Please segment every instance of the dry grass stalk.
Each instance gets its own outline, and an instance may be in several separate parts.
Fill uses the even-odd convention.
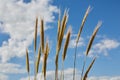
[[[39,69],[40,60],[41,56],[41,47],[39,45],[38,56],[36,64],[36,73],[38,73]]]
[[[35,30],[34,35],[34,51],[36,52],[37,40],[37,30],[38,22],[38,18],[36,18]]]
[[[86,20],[89,13],[91,9],[90,5],[87,9],[82,21],[79,31],[77,36],[76,43],[75,51],[74,62],[74,67],[73,76],[73,80],[75,80],[75,72],[76,60],[77,47],[77,45],[79,41],[81,34],[82,31]]]
[[[92,35],[88,44],[86,52],[86,56],[87,56],[89,52],[93,42],[97,32],[98,32],[99,28],[102,24],[102,22],[98,22],[98,23],[95,29],[94,30],[94,31]]]
[[[67,50],[69,44],[71,32],[71,29],[69,29],[67,33],[67,37],[65,43],[63,50],[63,53],[62,58],[64,62],[66,56]]]
[[[45,21],[41,20],[41,29],[40,30],[41,42],[42,53],[44,53],[44,22]]]
[[[86,12],[82,21],[82,23],[79,30],[77,38],[76,43],[78,43],[80,36],[84,26],[86,20],[89,13],[91,9],[91,7],[89,6]]]
[[[87,69],[83,77],[83,80],[87,80],[87,76],[90,70],[94,63],[96,59],[96,57],[95,57]]]
[[[61,44],[62,44],[64,34],[66,27],[68,17],[68,13],[67,10],[66,10],[63,17],[61,26],[58,38],[59,39],[57,43],[56,55],[55,60],[56,69],[55,72],[55,80],[58,80],[58,62],[59,52],[61,48]]]
[[[58,43],[57,47],[58,51],[61,49],[61,46],[63,39],[64,34],[66,27],[68,17],[68,13],[69,12],[65,11],[62,21],[61,28],[60,30]]]
[[[48,43],[47,41],[46,46],[44,53],[44,60],[43,64],[42,71],[44,75],[44,80],[46,80],[46,72],[47,64],[47,60],[49,52],[49,48]]]
[[[83,66],[81,76],[81,80],[82,80],[82,76],[84,71],[84,69],[86,62],[86,57],[87,57],[90,50],[95,37],[99,29],[99,28],[102,24],[102,22],[98,22],[98,23],[95,29],[94,30],[94,31],[91,37],[86,50],[86,54]]]
[[[61,79],[63,78],[63,80],[64,80],[64,61],[66,56],[67,50],[69,44],[71,32],[71,28],[68,29],[70,30],[68,30],[66,39],[65,44],[63,49],[62,60],[62,66]]]

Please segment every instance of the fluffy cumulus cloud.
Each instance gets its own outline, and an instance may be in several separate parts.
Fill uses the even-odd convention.
[[[1,74],[0,72],[0,80],[8,80],[8,76],[4,75],[6,74]]]
[[[72,77],[73,73],[73,68],[69,68],[65,70],[64,69],[64,73],[65,77],[64,75],[64,80],[73,80],[73,75]],[[55,71],[47,71],[47,76],[46,74],[47,80],[56,80],[53,78],[55,78],[54,74],[55,76]],[[79,72],[80,74],[79,70],[76,70],[76,77],[75,75],[76,80],[79,80],[80,78],[80,77],[79,74],[80,76]],[[28,77],[24,78],[19,79],[21,80],[28,80]],[[41,77],[41,73],[39,73],[37,77],[39,79]],[[61,71],[59,71],[58,76],[59,74],[59,79],[61,75]],[[31,80],[35,79],[33,78],[35,77],[31,76]],[[42,80],[44,80],[43,77]]]
[[[120,80],[120,76],[112,76],[114,77],[106,76],[102,76],[98,77],[92,76],[94,77],[89,77],[88,80]]]
[[[46,24],[50,22],[53,22],[55,18],[53,15],[53,13],[57,13],[58,12],[58,8],[55,6],[51,5],[51,1],[49,0],[30,0],[32,1],[28,3],[24,3],[23,0],[0,0],[0,32],[8,34],[10,37],[7,41],[3,41],[2,46],[0,46],[0,61],[2,62],[6,62],[10,60],[11,58],[16,57],[20,57],[24,56],[26,47],[29,47],[31,45],[33,38],[34,28],[35,20],[36,16],[38,16],[40,21],[40,18],[44,18],[45,22],[45,26],[46,25],[45,29],[49,29],[48,28]]]
[[[26,70],[22,68],[22,66],[18,64],[10,63],[1,63],[0,66],[0,73],[9,74],[21,74],[26,72]]]
[[[120,46],[120,42],[116,40],[112,39],[111,39],[105,38],[107,39],[102,39],[98,44],[97,42],[94,46],[93,44],[93,47],[90,52],[89,55],[89,56],[93,56],[93,54],[97,54],[95,53],[101,54],[101,53],[106,56],[108,55],[108,51],[112,49],[118,48]]]
[[[13,63],[0,63],[0,80],[9,80],[9,74],[14,74],[12,75],[17,74],[22,74],[26,73],[26,71],[21,65]]]
[[[120,76],[112,76],[114,77],[110,76],[91,76],[90,78],[89,76],[87,80],[120,80]],[[73,68],[69,68],[65,70],[64,71],[64,80],[73,80]],[[47,71],[47,80],[54,80],[54,73],[55,75],[54,71]],[[76,73],[75,80],[80,80],[80,71],[76,69]],[[39,79],[41,77],[41,73],[39,73],[37,77]],[[27,76],[26,78],[22,78],[19,80],[28,80]],[[31,76],[31,80],[35,79],[33,78],[35,77]],[[59,77],[60,75],[60,70],[59,72]],[[44,80],[43,78],[42,80]]]

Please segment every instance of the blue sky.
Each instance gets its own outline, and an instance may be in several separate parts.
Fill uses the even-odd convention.
[[[98,57],[92,69],[89,74],[89,79],[87,80],[105,80],[103,79],[110,80],[119,80],[120,78],[120,62],[119,64],[120,58],[119,59],[120,53],[120,38],[119,34],[120,34],[119,30],[120,22],[119,24],[120,18],[120,9],[119,0],[111,0],[107,1],[103,0],[90,0],[92,1],[84,0],[75,0],[77,1],[69,0],[17,0],[0,0],[0,54],[0,80],[26,80],[27,76],[25,64],[25,49],[29,47],[29,51],[31,70],[31,76],[33,76],[33,39],[35,20],[36,16],[38,16],[40,22],[41,17],[44,18],[45,22],[45,39],[48,38],[49,40],[50,50],[50,54],[49,54],[47,71],[48,75],[47,74],[48,80],[53,78],[52,77],[53,72],[54,74],[55,65],[54,61],[55,57],[57,36],[56,37],[57,31],[57,27],[58,13],[59,7],[61,10],[61,14],[63,14],[65,9],[68,8],[69,12],[68,11],[69,16],[67,26],[67,30],[71,25],[72,27],[72,34],[65,62],[65,73],[69,76],[64,79],[68,80],[72,80],[71,78],[73,67],[74,48],[75,44],[74,42],[77,36],[76,36],[79,30],[79,27],[81,23],[87,8],[88,8],[89,4],[92,8],[83,29],[79,43],[77,53],[77,59],[76,70],[77,68],[76,80],[78,80],[80,76],[79,73],[81,70],[83,62],[84,57],[84,53],[86,49],[89,39],[94,29],[98,22],[98,21],[102,21],[103,23],[99,30],[95,39],[87,61],[86,67],[88,66],[94,55],[98,54]],[[59,62],[59,71],[61,68],[61,62],[62,50],[61,50]],[[38,34],[38,40],[40,37]],[[41,62],[42,64],[42,60],[41,58]],[[41,66],[40,64],[40,68],[41,70]],[[38,31],[39,33],[39,28]],[[38,42],[39,43],[40,39]],[[39,77],[40,73],[38,76]]]

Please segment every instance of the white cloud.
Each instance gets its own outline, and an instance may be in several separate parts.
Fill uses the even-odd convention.
[[[112,39],[109,39],[105,38],[107,39],[102,39],[98,44],[97,42],[94,46],[93,44],[93,47],[90,52],[89,55],[89,56],[93,56],[93,54],[97,54],[96,53],[105,55],[106,57],[108,55],[108,51],[112,49],[116,48],[120,46],[120,42],[117,41]]]
[[[88,79],[86,80],[120,80],[120,76],[92,76],[88,77]],[[64,80],[73,80],[73,68],[67,68],[69,69],[65,69],[64,72]],[[47,80],[54,80],[54,73],[55,75],[54,71],[47,71]],[[75,80],[80,80],[80,74],[79,70],[76,69],[76,75]],[[41,73],[39,73],[37,77],[38,79],[39,77],[39,80],[41,76]],[[28,80],[27,76],[26,78],[22,78],[19,80]],[[33,78],[35,77],[31,76],[31,80],[35,79]],[[60,73],[61,73],[59,70],[59,75],[60,77]],[[45,79],[42,79],[40,80],[43,80]]]
[[[90,76],[88,80],[120,80],[120,76],[112,76],[114,77],[106,76],[102,76],[98,77],[92,76],[91,78]]]
[[[0,63],[0,73],[9,74],[22,74],[26,72],[26,70],[22,68],[22,66],[18,64],[10,63]]]
[[[26,4],[26,3],[23,2],[23,0],[0,0],[0,22],[4,23],[2,24],[0,24],[0,31],[4,32],[2,33],[6,33],[11,37],[7,40],[9,41],[4,41],[1,47],[0,48],[0,58],[2,62],[6,62],[12,58],[15,57],[21,57],[25,55],[25,51],[26,47],[30,46],[32,42],[33,38],[34,28],[35,20],[36,16],[41,17],[43,17],[45,21],[45,24],[49,22],[53,22],[55,18],[53,15],[54,11],[56,13],[58,10],[56,6],[51,5],[51,1],[49,0],[31,0],[31,2]],[[48,29],[50,27],[45,27],[45,29]]]
[[[8,80],[8,76],[4,75],[6,74],[1,74],[0,72],[0,80]]]
[[[64,73],[65,77],[64,75],[64,80],[73,80],[73,75],[72,77],[73,73],[73,68],[69,68],[65,70],[64,69]],[[55,71],[47,71],[47,76],[46,74],[47,78],[46,80],[54,80],[55,76],[53,75],[55,75]],[[80,78],[79,74],[80,76],[79,71],[80,70],[76,70],[76,77],[75,75],[76,80],[79,80]],[[37,77],[39,80],[41,76],[41,73],[39,73]],[[26,78],[22,78],[19,80],[28,80],[27,76]],[[59,79],[61,75],[61,71],[59,71]],[[31,80],[35,79],[33,78],[35,77],[31,76]],[[42,80],[44,80],[43,77]]]

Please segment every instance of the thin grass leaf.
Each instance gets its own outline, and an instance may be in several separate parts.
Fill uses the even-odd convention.
[[[87,69],[83,77],[83,80],[87,80],[87,77],[90,70],[94,63],[96,59],[96,57],[95,57]]]

